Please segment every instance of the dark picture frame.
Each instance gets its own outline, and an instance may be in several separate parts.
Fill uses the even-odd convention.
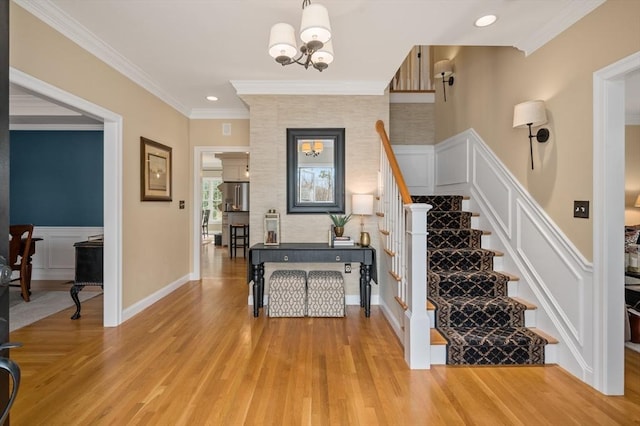
[[[287,213],[292,214],[345,213],[345,128],[287,128]],[[319,143],[322,147],[321,152],[308,150],[316,147]]]
[[[144,137],[140,137],[140,149],[141,191],[141,201],[172,201],[172,148]]]

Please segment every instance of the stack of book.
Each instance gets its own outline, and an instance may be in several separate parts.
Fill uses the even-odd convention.
[[[354,240],[350,239],[352,238],[348,236],[343,236],[339,237],[335,236],[333,240],[333,245],[334,247],[341,246],[354,246],[355,244]]]

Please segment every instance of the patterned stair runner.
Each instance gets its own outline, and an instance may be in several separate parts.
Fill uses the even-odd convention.
[[[481,248],[481,231],[471,229],[471,213],[462,211],[462,196],[414,196],[412,201],[431,204],[433,208],[428,214],[428,298],[436,307],[436,327],[447,341],[447,364],[458,365],[485,365],[544,364],[545,339],[525,327],[524,320],[525,305],[507,297],[508,277],[493,270],[494,252]]]

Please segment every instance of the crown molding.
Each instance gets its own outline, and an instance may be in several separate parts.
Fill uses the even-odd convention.
[[[189,116],[190,119],[248,119],[250,118],[248,109],[237,108],[235,109],[230,108],[224,109],[215,109],[193,108]]]
[[[564,8],[562,13],[542,26],[538,31],[534,32],[529,36],[515,44],[514,46],[525,53],[528,56],[574,24],[606,1],[604,0],[573,0],[570,5]]]
[[[387,81],[312,81],[290,80],[272,81],[274,80],[232,80],[231,83],[234,87],[238,95],[350,95],[354,96],[361,95],[366,95],[379,96],[384,95],[389,82]]]
[[[88,30],[78,22],[65,13],[49,0],[12,0],[18,5],[80,46],[157,97],[187,117],[189,113],[187,108],[152,80],[150,76]]]

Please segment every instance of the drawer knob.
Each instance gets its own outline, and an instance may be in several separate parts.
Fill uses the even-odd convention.
[[[289,260],[287,255],[284,256],[284,261],[288,261]]]
[[[338,261],[340,261],[340,256],[336,256],[336,261],[340,262]]]

